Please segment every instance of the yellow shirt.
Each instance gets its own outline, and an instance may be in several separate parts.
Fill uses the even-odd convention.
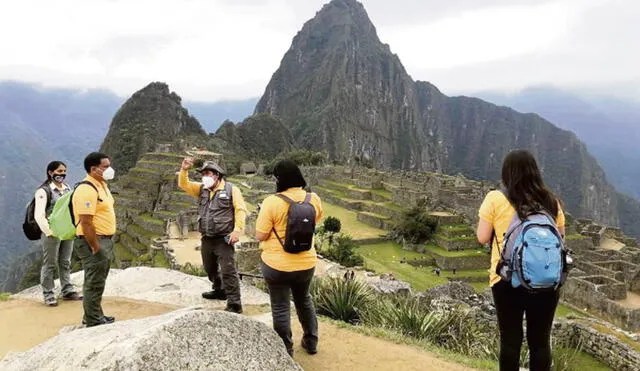
[[[92,183],[97,188],[98,192],[90,186],[86,184],[79,185],[75,191],[72,198],[74,213],[74,217],[77,224],[79,220],[79,215],[93,215],[93,224],[97,235],[114,235],[116,232],[116,218],[114,208],[114,199],[105,181],[99,181],[88,175],[84,180]],[[76,235],[83,236],[82,226],[79,223],[76,229]],[[102,200],[98,202],[98,198]]]
[[[495,271],[500,258],[500,253],[498,245],[502,248],[504,236],[516,211],[503,193],[497,189],[487,194],[479,210],[479,218],[489,223],[493,226],[495,233],[495,239],[492,239],[491,266],[489,270],[489,287],[500,281],[500,277]],[[558,227],[565,227],[565,215],[559,206],[556,221]],[[496,238],[498,244],[496,246]]]
[[[316,252],[314,246],[310,250],[294,254],[285,252],[272,229],[274,228],[284,243],[289,205],[286,201],[274,195],[270,195],[262,202],[261,207],[256,223],[256,231],[263,233],[269,233],[269,238],[260,243],[262,261],[271,268],[281,271],[288,272],[307,270],[315,267],[317,260]],[[288,189],[280,194],[288,197],[294,201],[299,202],[304,200],[306,196],[306,192],[300,187]],[[316,213],[316,224],[322,219],[323,211],[320,198],[315,193],[311,193],[310,203],[314,206]]]
[[[247,213],[247,208],[241,192],[239,188],[235,186],[232,186],[232,198],[234,209],[234,231],[240,232],[244,232]],[[194,197],[199,198],[202,183],[189,181],[188,176],[188,170],[180,170],[178,177],[178,186],[188,194]],[[214,197],[218,190],[224,189],[226,183],[223,178],[216,187],[210,194],[210,198]]]

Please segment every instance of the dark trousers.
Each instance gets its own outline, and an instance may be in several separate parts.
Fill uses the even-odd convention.
[[[523,336],[523,314],[526,314],[527,326],[527,341],[530,351],[530,357],[529,370],[534,371],[546,371],[551,369],[551,358],[550,335],[553,320],[559,297],[559,291],[532,294],[521,288],[514,288],[507,281],[501,281],[492,286],[492,291],[497,313],[500,336],[500,358],[499,362],[501,371],[519,370],[519,359]]]
[[[225,242],[223,237],[203,237],[201,240],[201,254],[204,268],[206,272],[214,290],[219,290],[223,289],[227,297],[228,304],[241,304],[240,285],[235,263],[235,251],[233,246]]]
[[[291,329],[290,308],[290,292],[292,295],[297,314],[303,330],[303,339],[310,348],[316,348],[318,340],[318,327],[315,309],[313,305],[312,298],[309,291],[315,268],[301,271],[287,272],[276,270],[262,263],[261,267],[264,278],[269,290],[271,304],[273,323],[274,329],[282,339],[287,349],[292,350],[293,344]]]
[[[83,297],[84,320],[86,324],[90,326],[100,323],[104,315],[101,305],[105,284],[110,268],[110,264],[113,252],[113,243],[111,238],[98,238],[100,250],[94,255],[86,240],[77,237],[74,241],[74,250],[81,261],[84,272]]]

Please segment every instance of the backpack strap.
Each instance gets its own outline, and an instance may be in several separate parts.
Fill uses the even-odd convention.
[[[74,192],[80,185],[85,184],[91,186],[98,194],[98,198],[97,198],[99,202],[103,202],[103,201],[99,196],[99,192],[95,185],[88,181],[84,180],[74,185]]]

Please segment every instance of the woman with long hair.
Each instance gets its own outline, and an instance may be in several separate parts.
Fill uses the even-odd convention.
[[[43,234],[42,243],[42,250],[43,254],[40,280],[43,292],[45,306],[57,306],[57,301],[54,292],[54,274],[57,266],[59,274],[63,300],[81,300],[82,298],[75,290],[70,281],[71,257],[73,246],[73,240],[60,240],[52,234],[47,218],[51,212],[56,201],[65,194],[71,191],[70,187],[64,183],[67,172],[67,166],[62,161],[53,161],[48,164],[46,171],[47,178],[34,194],[35,202],[34,217]]]
[[[309,355],[317,353],[318,329],[316,314],[310,293],[310,288],[317,260],[315,248],[296,253],[285,252],[282,242],[286,240],[286,232],[289,203],[276,195],[270,195],[262,203],[256,224],[256,237],[260,242],[263,275],[269,290],[274,329],[282,339],[289,354],[293,356],[293,343],[290,320],[290,293],[292,294],[297,314],[303,330],[301,345]],[[281,160],[274,168],[274,175],[276,179],[276,192],[295,202],[303,202],[307,196],[306,183],[298,166],[291,160]],[[316,224],[321,218],[323,211],[320,198],[314,193],[310,193],[309,203],[314,207]]]
[[[500,336],[500,355],[499,362],[501,371],[518,370],[520,353],[523,337],[523,313],[527,320],[527,341],[530,351],[530,370],[534,371],[549,370],[551,366],[550,334],[553,320],[560,293],[556,290],[533,293],[528,291],[521,286],[516,288],[499,276],[496,271],[500,258],[500,248],[503,244],[504,235],[515,213],[523,220],[532,213],[543,211],[554,217],[557,227],[563,237],[565,233],[564,227],[565,218],[558,199],[544,184],[540,170],[532,154],[524,150],[514,150],[507,155],[503,163],[501,176],[503,189],[488,192],[479,210],[479,222],[477,230],[478,241],[483,244],[492,243],[491,264],[489,281],[492,291],[497,313]]]

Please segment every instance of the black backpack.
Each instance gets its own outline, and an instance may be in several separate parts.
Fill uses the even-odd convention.
[[[313,245],[313,238],[315,230],[315,222],[316,212],[314,206],[310,204],[311,194],[307,192],[304,202],[296,202],[281,194],[275,194],[290,205],[288,212],[285,241],[284,244],[273,227],[273,231],[283,247],[285,252],[294,254],[310,250]]]
[[[25,218],[23,224],[23,231],[26,237],[30,240],[38,240],[42,237],[42,232],[40,228],[35,219],[35,196],[28,205],[26,211]],[[44,185],[39,188],[46,190],[45,192],[47,199],[46,208],[50,207],[51,197],[51,190],[48,185]]]

